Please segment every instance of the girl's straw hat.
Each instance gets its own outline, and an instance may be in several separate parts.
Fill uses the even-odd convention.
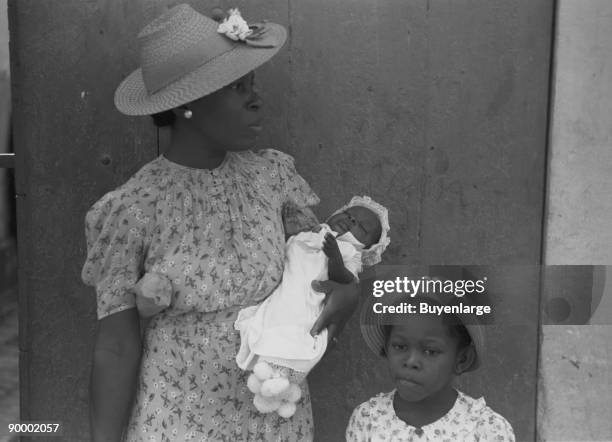
[[[453,294],[436,294],[419,292],[414,297],[404,294],[386,294],[378,298],[371,297],[363,306],[361,311],[360,322],[361,331],[364,339],[369,348],[377,355],[381,355],[385,345],[385,336],[383,327],[387,325],[400,324],[405,321],[409,321],[410,313],[390,313],[386,314],[375,313],[373,307],[375,303],[379,302],[386,306],[399,305],[404,302],[418,305],[418,301],[433,301],[433,305],[449,306],[456,305],[460,302],[466,304],[475,305],[462,298],[458,298]],[[457,314],[456,316],[466,328],[471,338],[471,345],[475,348],[476,357],[473,363],[468,369],[468,371],[474,370],[480,366],[481,360],[485,347],[484,326],[481,321],[473,315],[463,314]]]
[[[131,73],[119,86],[115,94],[115,104],[119,111],[128,115],[148,115],[171,109],[207,95],[237,80],[270,59],[284,44],[288,33],[283,26],[267,22],[247,26],[237,10],[230,11],[229,23],[220,24],[196,11],[188,5],[182,4],[170,9],[145,27],[138,36],[140,47],[140,68]],[[239,33],[233,33],[231,28],[238,29]]]

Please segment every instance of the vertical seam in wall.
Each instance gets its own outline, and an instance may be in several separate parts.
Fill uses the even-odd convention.
[[[293,49],[293,37],[292,14],[292,7],[291,0],[287,0],[287,17],[288,39],[287,43],[289,70],[289,88],[287,99],[287,112],[284,114],[286,119],[285,124],[287,137],[287,141],[291,153],[293,154],[294,140],[290,120],[292,113],[292,102],[294,98],[294,82]]]
[[[536,360],[535,398],[534,416],[535,428],[534,427],[535,436],[534,440],[539,441],[543,440],[539,434],[539,416],[540,394],[545,395],[545,387],[540,384],[540,375],[542,351],[543,334],[542,317],[542,311],[544,307],[544,303],[543,292],[545,288],[546,276],[547,273],[543,265],[540,265],[539,276],[539,296],[537,320],[537,337]]]
[[[25,227],[29,222],[24,213],[27,195],[26,161],[26,148],[21,142],[20,130],[14,130],[15,127],[20,127],[24,119],[23,112],[24,105],[20,95],[12,92],[11,97],[11,106],[12,110],[11,121],[13,140],[13,148],[15,155],[14,181],[16,194],[17,242],[18,282],[17,280],[18,302],[19,378],[19,407],[21,420],[30,420],[31,389],[30,374],[31,324],[28,320],[30,308],[26,283],[25,246]],[[11,88],[13,92],[22,88],[20,77],[18,73],[22,70],[17,49],[20,43],[18,0],[7,0],[7,16],[9,28],[9,53],[11,76]]]
[[[552,147],[551,145],[554,113],[553,109],[555,93],[556,51],[557,40],[556,35],[557,31],[558,9],[558,0],[553,0],[553,17],[551,27],[551,33],[549,73],[547,112],[546,130],[543,186],[544,192],[542,206],[541,229],[540,254],[539,259],[540,264],[544,264],[547,244],[547,218],[549,206],[548,201],[550,186],[550,163]]]
[[[546,274],[545,261],[547,242],[549,202],[550,178],[550,163],[552,149],[551,145],[554,113],[553,109],[555,94],[555,84],[557,41],[557,30],[559,6],[559,0],[552,0],[552,17],[549,56],[550,61],[548,77],[549,81],[548,88],[547,115],[544,162],[543,195],[541,225],[541,234],[539,262],[540,266],[539,277],[539,296],[540,300],[537,318],[538,323],[538,336],[536,356],[535,408],[534,412],[535,432],[535,440],[540,441],[542,439],[539,433],[539,422],[540,394],[545,395],[545,387],[540,383],[541,377],[543,336],[542,312],[545,306],[543,300],[543,292],[545,288]]]
[[[425,193],[429,177],[428,172],[426,168],[427,164],[427,157],[429,153],[428,133],[429,107],[429,94],[425,99],[424,115],[423,120],[423,142],[422,149],[424,151],[420,169],[424,171],[422,177],[419,181],[419,209],[417,214],[418,218],[417,225],[417,247],[422,259],[426,252],[422,250],[422,232],[424,215],[425,197]],[[427,81],[429,87],[430,60],[429,57],[429,21],[430,5],[429,0],[426,0],[425,5],[426,46],[426,51],[427,56],[423,74]],[[431,260],[431,255],[426,259]]]

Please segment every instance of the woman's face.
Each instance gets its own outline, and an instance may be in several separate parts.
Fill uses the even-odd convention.
[[[439,315],[414,314],[404,323],[392,327],[386,346],[386,353],[390,372],[400,397],[407,402],[417,402],[443,392],[446,388],[450,388],[458,355],[457,340],[450,335],[448,328]]]
[[[186,120],[207,139],[218,148],[228,151],[237,151],[252,148],[255,141],[262,129],[262,117],[261,112],[262,102],[254,87],[255,74],[253,71],[227,86],[209,95],[190,103],[186,107],[192,111],[192,119]]]

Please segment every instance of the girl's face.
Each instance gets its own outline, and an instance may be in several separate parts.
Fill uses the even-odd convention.
[[[443,392],[450,388],[458,357],[457,340],[451,336],[441,317],[436,315],[411,315],[410,320],[400,325],[393,325],[386,346],[386,353],[391,375],[401,399],[408,402],[417,402]]]
[[[253,71],[229,85],[209,95],[188,104],[187,108],[192,111],[192,118],[186,121],[214,145],[220,149],[228,151],[237,151],[251,148],[262,129],[261,99],[254,89],[254,84],[255,75]]]
[[[333,231],[337,232],[339,236],[350,231],[356,239],[364,245],[366,249],[379,241],[382,230],[379,218],[375,213],[365,207],[357,206],[352,206],[341,212],[330,217],[327,221],[327,223]]]

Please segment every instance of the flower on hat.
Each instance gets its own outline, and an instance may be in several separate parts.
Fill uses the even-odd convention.
[[[235,41],[245,41],[246,39],[252,32],[247,22],[242,17],[240,11],[236,8],[229,10],[229,17],[225,18],[223,22],[218,27],[217,31],[222,34]]]

